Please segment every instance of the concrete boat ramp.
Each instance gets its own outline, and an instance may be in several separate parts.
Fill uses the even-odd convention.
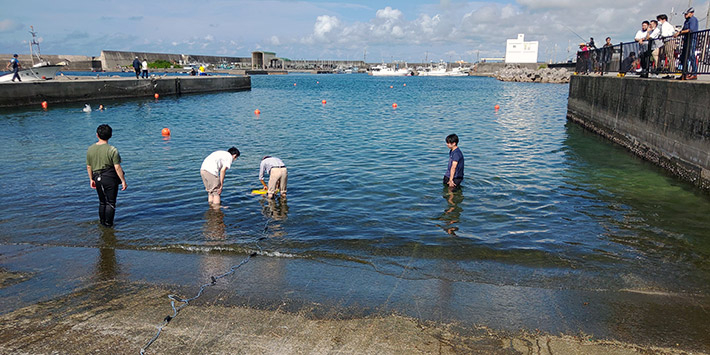
[[[0,107],[12,107],[32,105],[39,105],[45,101],[49,104],[96,100],[142,97],[153,97],[156,93],[161,96],[222,91],[238,91],[251,89],[251,78],[247,76],[156,76],[144,79],[140,79],[121,77],[94,77],[72,76],[60,76],[55,79],[30,82],[20,82],[0,83]]]

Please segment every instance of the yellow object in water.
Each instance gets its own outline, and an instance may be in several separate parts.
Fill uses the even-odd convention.
[[[257,190],[252,190],[252,194],[259,194],[257,195],[267,194],[268,190],[266,189],[255,189]],[[275,190],[275,193],[278,193],[279,191],[279,189]]]

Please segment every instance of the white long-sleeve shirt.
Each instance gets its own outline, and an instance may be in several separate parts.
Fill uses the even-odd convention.
[[[275,167],[285,167],[285,165],[281,159],[274,157],[271,157],[264,159],[261,161],[259,174],[259,180],[264,180],[264,176],[265,172],[270,174],[271,169]]]

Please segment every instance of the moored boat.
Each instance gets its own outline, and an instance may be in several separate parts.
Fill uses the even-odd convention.
[[[39,43],[36,39],[36,33],[33,28],[33,26],[31,26],[32,41],[30,43],[30,57],[31,55],[33,65],[29,68],[25,68],[18,71],[20,78],[23,82],[29,82],[53,79],[56,74],[63,66],[62,64],[52,64],[49,62],[42,59],[39,47]],[[0,82],[11,82],[14,75],[13,71],[0,76]],[[35,64],[35,58],[36,57],[37,61]]]
[[[369,74],[373,76],[410,76],[413,74],[411,70],[406,67],[400,68],[391,68],[385,65],[386,64],[382,64],[371,68]]]

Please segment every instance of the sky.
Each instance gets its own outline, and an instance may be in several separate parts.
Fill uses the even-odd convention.
[[[538,61],[564,61],[573,55],[579,43],[592,37],[599,46],[608,35],[614,43],[631,41],[643,20],[655,19],[656,15],[666,12],[674,25],[682,25],[684,12],[691,2],[701,29],[705,28],[709,1],[669,0],[493,0],[472,2],[451,0],[430,1],[422,0],[347,1],[333,0],[262,0],[142,1],[108,0],[81,1],[75,0],[49,1],[3,1],[0,17],[0,53],[28,54],[29,27],[33,25],[40,38],[42,53],[99,56],[102,50],[112,50],[247,57],[255,50],[276,52],[277,56],[294,60],[303,59],[364,60],[368,62],[462,60],[473,62],[481,58],[504,56],[506,39],[516,38],[518,33],[525,33],[525,41],[539,41]]]

